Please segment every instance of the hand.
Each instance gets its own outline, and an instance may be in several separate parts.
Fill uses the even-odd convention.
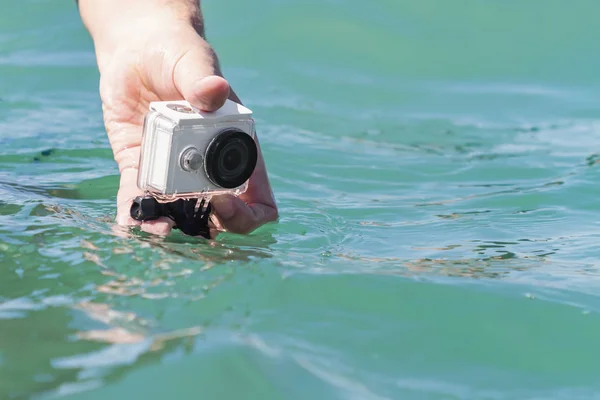
[[[143,121],[150,102],[183,99],[204,111],[213,111],[221,107],[227,98],[241,103],[226,81],[221,76],[216,55],[212,49],[193,27],[179,21],[179,24],[150,24],[150,28],[135,28],[135,37],[124,40],[108,52],[102,50],[102,42],[96,45],[101,76],[100,88],[105,124],[110,142],[121,176],[117,199],[117,223],[123,225],[141,225],[141,230],[158,235],[167,235],[173,226],[173,220],[166,218],[141,223],[132,219],[129,214],[132,200],[143,192],[137,187],[137,179]],[[264,224],[277,219],[277,209],[270,185],[260,147],[256,169],[249,181],[248,190],[238,197],[227,195],[215,196],[212,200],[214,213],[223,229],[234,233],[247,234]],[[215,238],[219,231],[212,226],[211,237]]]

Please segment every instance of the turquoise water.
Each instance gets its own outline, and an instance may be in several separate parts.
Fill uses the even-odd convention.
[[[113,223],[118,174],[106,137],[97,91],[98,77],[91,43],[71,1],[4,1],[0,12],[0,398],[135,399],[600,399],[600,274],[599,263],[600,98],[599,3],[595,1],[322,1],[311,0],[203,2],[209,38],[220,56],[227,79],[253,111],[282,218],[248,236],[225,235],[211,243],[174,234],[162,239],[138,233],[127,239],[116,234]]]

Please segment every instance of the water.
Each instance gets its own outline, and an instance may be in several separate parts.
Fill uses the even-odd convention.
[[[113,224],[118,175],[103,127],[92,45],[70,1],[3,2],[0,11],[0,398],[132,399],[230,399],[600,399],[598,339],[600,335],[599,205],[600,155],[600,54],[597,47],[599,3],[591,0],[565,1],[320,1],[312,0],[203,2],[209,38],[220,55],[227,78],[255,115],[281,218],[248,236],[224,235],[215,242],[198,241],[175,233],[165,240],[138,233],[128,239],[117,235]]]

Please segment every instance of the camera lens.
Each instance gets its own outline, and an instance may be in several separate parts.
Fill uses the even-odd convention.
[[[249,179],[253,172],[257,161],[257,148],[253,138],[244,132],[235,128],[221,131],[211,142],[207,148],[205,158],[205,166],[208,178],[216,185],[225,188],[234,188],[240,186]]]

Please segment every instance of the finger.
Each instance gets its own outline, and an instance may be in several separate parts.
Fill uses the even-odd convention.
[[[215,239],[217,238],[220,232],[216,229],[215,228],[211,228],[209,231],[210,238],[214,240]]]
[[[229,95],[230,91],[229,85],[225,79],[217,76],[209,76],[195,83],[195,86],[189,88],[189,93],[182,93],[183,98],[194,106],[201,110],[210,112],[215,111],[223,106]]]
[[[130,213],[131,204],[137,196],[144,195],[137,185],[137,177],[139,164],[140,150],[139,142],[140,132],[139,126],[135,124],[127,124],[109,123],[107,127],[108,136],[114,153],[114,157],[119,167],[120,175],[120,183],[117,195],[117,212],[116,221],[118,225],[140,225],[141,223],[131,218]],[[107,111],[108,114],[113,111]]]
[[[131,217],[130,212],[133,201],[137,196],[143,195],[143,192],[137,186],[137,168],[127,168],[122,171],[119,191],[117,197],[117,225],[139,226],[142,231],[155,235],[166,236],[170,231],[174,225],[173,221],[168,218],[162,217],[155,220],[143,222],[135,220]]]
[[[130,213],[131,205],[135,197],[144,194],[137,186],[137,169],[133,168],[126,168],[121,173],[120,185],[117,196],[117,213],[116,222],[120,225],[140,225],[141,222],[133,219]]]
[[[194,106],[204,111],[212,112],[223,106],[230,93],[230,88],[228,82],[224,79],[211,73],[207,75],[206,71],[211,69],[205,65],[213,62],[209,58],[205,49],[199,48],[186,52],[177,62],[173,71],[173,80],[175,86],[185,100]]]
[[[215,214],[219,222],[226,231],[241,234],[248,234],[262,225],[275,219],[277,214],[274,208],[264,204],[256,203],[247,204],[237,197],[230,195],[220,195],[212,198],[211,202]]]
[[[145,232],[155,235],[160,236],[167,236],[175,224],[173,220],[169,218],[165,217],[161,217],[157,219],[150,221],[144,221],[141,226],[140,229]]]

